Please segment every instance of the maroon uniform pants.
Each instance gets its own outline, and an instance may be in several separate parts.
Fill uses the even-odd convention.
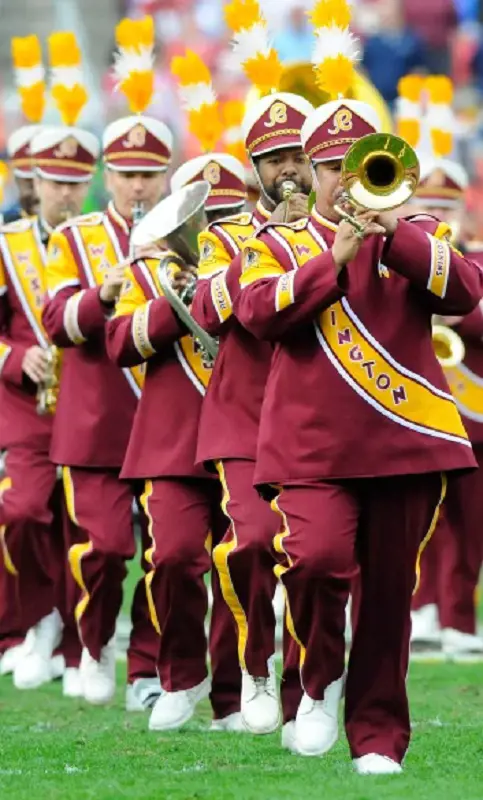
[[[65,570],[61,488],[57,480],[56,467],[50,462],[48,453],[36,451],[26,447],[16,447],[10,449],[6,457],[6,474],[0,486],[0,522],[4,564],[15,581],[22,628],[26,630],[35,625],[59,604],[59,583]]]
[[[223,488],[222,507],[231,523],[223,541],[214,549],[213,559],[219,575],[224,598],[234,617],[238,632],[238,653],[241,667],[252,675],[262,677],[268,675],[267,662],[275,651],[275,618],[273,604],[276,581],[273,571],[274,563],[273,542],[280,527],[280,520],[268,504],[263,501],[253,486],[255,464],[251,461],[230,459],[216,464]]]
[[[275,544],[281,560],[277,570],[286,588],[289,606],[289,628],[301,647],[302,683],[307,694],[314,699],[322,699],[327,686],[343,675],[345,610],[352,580],[360,566],[360,608],[349,661],[346,689],[345,712],[346,730],[353,758],[375,752],[401,762],[411,737],[406,682],[409,650],[411,600],[421,547],[434,529],[446,482],[439,474],[422,475],[284,486],[273,504],[282,516],[284,527]]]
[[[421,575],[420,584],[413,601],[413,608],[418,609],[428,604],[437,604],[442,628],[451,628],[467,633],[476,634],[476,595],[483,556],[483,444],[473,447],[480,469],[453,479],[450,483],[435,534],[425,552],[421,562]]]
[[[119,471],[64,467],[64,484],[68,508],[71,518],[82,530],[82,541],[70,547],[69,558],[73,576],[82,590],[82,596],[76,610],[76,616],[82,642],[94,659],[99,659],[101,650],[114,635],[117,618],[122,605],[123,582],[127,572],[126,561],[133,558],[136,550],[133,526],[133,500],[137,488],[119,480]],[[133,606],[133,620],[134,624],[129,647],[128,679],[132,681],[137,677],[155,675],[155,657],[158,645],[158,636],[149,619],[146,595],[142,585],[136,588]]]
[[[22,624],[20,608],[17,596],[17,578],[9,572],[5,564],[3,552],[0,552],[0,654],[2,654],[8,649],[21,643],[25,636],[26,630]]]
[[[207,678],[205,622],[207,610],[207,592],[203,576],[211,570],[211,545],[219,542],[225,533],[228,521],[220,509],[221,490],[217,481],[206,479],[158,478],[147,482],[142,500],[149,522],[152,546],[147,556],[153,568],[146,580],[153,619],[161,635],[157,664],[162,687],[169,692],[191,688]],[[212,675],[212,689],[211,700],[215,716],[221,718],[240,710],[241,674],[236,653],[236,634],[231,613],[223,600],[216,574],[213,574],[213,604],[210,643]]]
[[[156,662],[159,646],[159,635],[154,626],[150,614],[145,577],[143,576],[138,582],[134,592],[131,609],[131,620],[132,624],[129,644],[127,652],[127,677],[128,683],[132,683],[139,678],[148,678],[156,676]],[[145,558],[145,554],[151,544],[146,517],[139,501],[139,530],[141,542],[141,566],[146,576],[152,567]]]

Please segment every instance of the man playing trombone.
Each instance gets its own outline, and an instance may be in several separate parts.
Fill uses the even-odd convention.
[[[278,571],[286,590],[292,634],[300,646],[304,694],[295,719],[295,750],[304,755],[324,755],[338,739],[338,707],[344,684],[344,613],[351,581],[360,565],[361,602],[348,668],[345,705],[346,728],[355,768],[360,774],[400,772],[411,732],[405,682],[409,649],[410,607],[420,549],[432,533],[446,486],[446,473],[470,468],[475,464],[468,438],[435,356],[431,336],[431,314],[465,314],[477,305],[483,289],[481,270],[434,236],[440,223],[428,217],[417,222],[398,220],[395,212],[356,211],[355,225],[339,219],[335,206],[341,199],[341,162],[351,145],[379,128],[379,120],[370,105],[341,98],[317,108],[302,128],[302,142],[315,171],[316,204],[309,218],[291,226],[268,225],[244,248],[241,292],[234,308],[238,318],[254,336],[274,342],[275,348],[262,409],[255,482],[280,515],[282,530],[274,545],[279,557]],[[359,167],[362,182],[370,185],[370,175],[363,174],[364,157]],[[375,198],[388,190],[373,186]],[[407,179],[404,169],[394,191]]]

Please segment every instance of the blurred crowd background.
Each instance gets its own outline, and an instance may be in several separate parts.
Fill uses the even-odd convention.
[[[52,30],[75,29],[83,51],[90,101],[80,122],[99,135],[106,123],[126,110],[123,98],[115,92],[111,72],[114,26],[122,15],[139,16],[149,13],[155,18],[158,38],[155,99],[148,112],[165,121],[174,130],[177,146],[176,163],[198,154],[197,143],[190,138],[178,100],[175,81],[170,72],[170,60],[188,46],[201,54],[211,68],[215,86],[222,99],[244,97],[247,87],[242,75],[234,69],[230,59],[229,36],[223,17],[224,0],[0,0],[2,27],[0,31],[0,68],[2,101],[0,105],[0,151],[4,152],[6,137],[22,121],[10,65],[10,36],[36,33],[44,39]],[[362,67],[388,103],[394,105],[399,77],[409,72],[448,74],[454,80],[457,118],[455,136],[457,157],[462,159],[472,178],[467,200],[468,211],[474,219],[475,235],[483,240],[483,0],[353,0],[355,29],[363,43]],[[274,32],[276,46],[283,60],[288,62],[309,60],[312,44],[312,33],[306,12],[314,0],[261,0]],[[56,112],[49,108],[45,122],[57,122]],[[9,187],[3,203],[9,205]],[[100,180],[96,191],[102,192]],[[99,195],[93,203],[103,201]]]

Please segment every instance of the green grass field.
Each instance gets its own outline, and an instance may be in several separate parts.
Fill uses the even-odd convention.
[[[59,683],[29,694],[13,690],[10,678],[0,678],[0,799],[33,800],[212,800],[330,800],[483,800],[483,664],[458,664],[412,663],[409,678],[414,728],[413,739],[402,776],[362,778],[353,774],[345,736],[325,759],[302,759],[280,749],[280,734],[258,738],[242,734],[209,734],[210,708],[205,703],[183,732],[155,735],[147,731],[148,716],[124,712],[125,664],[118,664],[118,694],[112,708],[94,708],[62,697]],[[133,561],[127,581],[123,611],[128,615],[131,592],[141,572]]]
[[[34,693],[15,692],[8,677],[0,680],[0,797],[18,800],[118,800],[125,797],[140,800],[244,800],[316,799],[371,800],[382,798],[429,800],[481,800],[483,796],[483,665],[413,664],[409,678],[415,732],[403,776],[362,778],[353,774],[344,737],[325,759],[302,759],[281,750],[279,735],[257,738],[242,734],[208,734],[209,708],[206,704],[183,732],[160,735],[147,732],[147,715],[127,715],[123,709],[125,665],[118,664],[119,689],[115,704],[109,708],[92,708],[79,701],[63,700],[60,685],[50,685]]]

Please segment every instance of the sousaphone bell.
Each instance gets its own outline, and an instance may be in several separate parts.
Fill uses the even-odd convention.
[[[192,300],[196,283],[195,276],[179,295],[173,290],[170,274],[170,267],[174,264],[182,267],[186,264],[196,266],[199,259],[198,234],[207,226],[205,203],[211,188],[207,181],[199,181],[188,185],[170,195],[155,206],[138,224],[132,235],[132,244],[136,247],[151,245],[158,245],[173,251],[175,255],[159,252],[160,261],[157,270],[157,277],[165,297],[179,318],[198,342],[205,355],[207,362],[213,363],[218,351],[218,342],[204,331],[191,315],[188,308]]]

